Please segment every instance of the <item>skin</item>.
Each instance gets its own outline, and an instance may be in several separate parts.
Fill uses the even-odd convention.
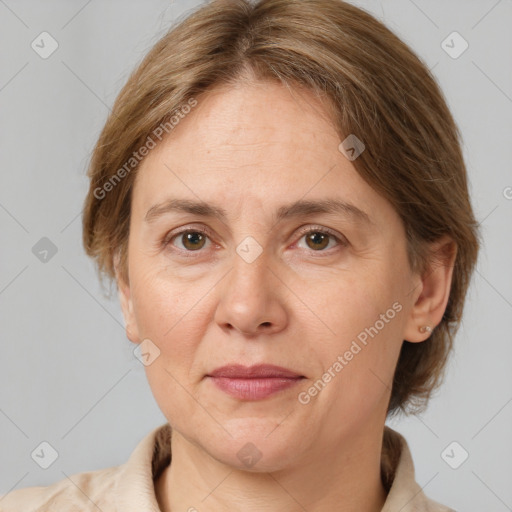
[[[241,82],[235,87],[214,89],[198,99],[199,103],[173,130],[170,137],[150,152],[139,168],[133,191],[128,256],[128,283],[117,277],[128,339],[137,344],[148,338],[161,352],[145,371],[155,399],[173,429],[172,463],[154,485],[162,511],[262,511],[380,511],[387,496],[380,480],[380,461],[383,431],[392,378],[403,340],[423,343],[430,335],[419,331],[419,326],[439,324],[448,300],[455,251],[451,240],[443,239],[433,244],[441,264],[423,276],[412,273],[408,265],[404,225],[392,206],[359,177],[353,165],[338,149],[341,140],[328,119],[328,107],[311,93],[269,82]],[[286,367],[306,377],[295,386],[259,401],[237,400],[217,388],[205,374],[230,362],[248,365],[264,362]],[[362,332],[397,302],[403,307],[307,405],[299,402],[298,393],[310,388]],[[347,201],[369,214],[371,225],[342,214],[310,214],[274,223],[273,216],[280,206],[299,199],[315,200],[330,198]],[[204,201],[226,209],[226,220],[183,212],[169,212],[149,223],[144,220],[147,210],[170,197]],[[249,235],[261,245],[262,253],[250,264],[236,253],[237,246]],[[160,241],[181,229],[208,228],[212,234],[191,243],[179,234],[164,248]],[[262,456],[251,468],[238,459],[237,452],[251,442]],[[301,228],[332,229],[336,235],[311,244]]]

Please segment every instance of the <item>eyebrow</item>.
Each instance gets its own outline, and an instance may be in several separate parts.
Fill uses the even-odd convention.
[[[352,218],[357,221],[370,225],[374,224],[369,215],[364,211],[352,204],[339,199],[325,199],[313,201],[303,200],[298,200],[290,204],[281,206],[277,211],[274,221],[279,222],[283,220],[291,218],[316,214],[340,214]],[[182,212],[205,217],[217,218],[224,222],[227,220],[227,211],[221,207],[201,201],[171,198],[161,203],[156,204],[149,208],[145,216],[145,221],[149,223],[153,222],[158,218],[165,214],[175,212]]]

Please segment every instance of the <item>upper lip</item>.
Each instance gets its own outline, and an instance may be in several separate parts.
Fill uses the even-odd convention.
[[[261,364],[250,366],[249,367],[237,364],[221,366],[206,376],[215,377],[240,378],[299,378],[303,376],[291,370],[278,366],[266,364]]]

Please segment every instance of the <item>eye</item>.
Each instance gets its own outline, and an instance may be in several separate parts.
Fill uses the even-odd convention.
[[[300,232],[301,238],[305,238],[306,248],[318,252],[325,252],[325,248],[331,249],[330,242],[334,241],[337,243],[333,246],[348,246],[347,242],[330,230],[322,227],[312,226],[304,229]]]
[[[204,247],[209,237],[209,233],[203,229],[189,229],[191,228],[175,233],[173,233],[165,237],[163,241],[163,246],[165,247],[171,243],[179,249],[189,252],[193,252],[198,251]],[[178,245],[174,243],[175,241],[180,243]]]
[[[170,233],[163,238],[162,245],[164,248],[171,244],[180,251],[187,253],[198,252],[206,246],[212,235],[206,228],[189,228],[180,231]],[[325,252],[338,246],[348,246],[348,242],[341,236],[325,227],[315,226],[308,226],[300,231],[300,240],[304,239],[306,244],[305,248],[317,252]]]

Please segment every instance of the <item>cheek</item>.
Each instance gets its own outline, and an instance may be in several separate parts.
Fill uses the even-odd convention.
[[[147,367],[148,373],[156,372],[159,367],[165,368],[182,381],[186,378],[194,356],[203,334],[208,316],[204,309],[208,301],[204,300],[205,293],[198,283],[183,283],[178,279],[171,279],[162,272],[146,272],[136,277],[136,292],[132,294],[135,316],[141,339],[148,338],[160,349],[160,355],[157,361],[158,365]]]
[[[165,279],[153,273],[147,273],[138,281],[137,292],[133,297],[135,316],[142,339],[149,338],[160,350],[159,356],[149,365],[145,367],[146,376],[155,400],[166,417],[174,425],[179,425],[183,418],[193,418],[199,414],[197,403],[191,396],[197,379],[194,362],[200,342],[204,335],[205,324],[207,316],[203,304],[200,300],[203,295],[195,286],[188,287],[173,279]]]
[[[200,283],[196,281],[184,283],[182,279],[173,275],[171,269],[157,265],[150,260],[142,259],[134,262],[132,297],[136,320],[142,334],[149,338],[150,334],[162,341],[173,337],[175,332],[179,329],[182,319],[194,312],[200,301],[202,295]]]
[[[402,342],[402,333],[404,310],[396,285],[391,279],[389,281],[378,279],[377,274],[358,274],[357,279],[347,275],[338,277],[336,284],[331,283],[323,287],[326,294],[319,298],[318,309],[320,316],[331,332],[323,351],[316,352],[322,359],[322,365],[325,372],[336,375],[335,394],[351,396],[357,401],[363,394],[367,397],[381,395],[391,383],[396,363]]]
[[[390,309],[397,296],[391,289],[391,283],[380,282],[375,277],[375,273],[365,272],[350,272],[346,271],[332,276],[332,279],[317,280],[314,288],[310,283],[303,282],[297,294],[301,297],[305,297],[304,302],[309,308],[309,314],[317,323],[325,326],[324,333],[329,333],[342,344],[348,340],[356,338],[358,334],[373,325],[380,315]]]

